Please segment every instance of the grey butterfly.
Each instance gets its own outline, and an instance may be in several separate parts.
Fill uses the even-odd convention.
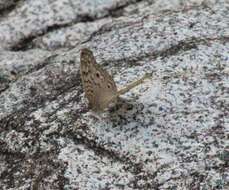
[[[80,60],[81,62],[80,66],[80,70],[81,78],[85,95],[89,102],[89,106],[95,111],[101,111],[108,107],[110,103],[116,103],[118,96],[127,92],[131,89],[140,84],[145,80],[143,79],[149,78],[149,75],[147,73],[145,76],[138,80],[128,85],[119,91],[111,75],[98,64],[97,64],[94,56],[91,50],[85,48],[81,50]]]

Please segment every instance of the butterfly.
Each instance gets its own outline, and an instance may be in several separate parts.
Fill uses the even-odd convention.
[[[89,106],[95,111],[102,111],[109,106],[109,104],[117,102],[117,98],[121,95],[127,92],[131,89],[142,83],[146,78],[149,78],[149,74],[147,74],[140,79],[132,83],[131,83],[122,89],[118,90],[114,80],[110,74],[98,64],[97,64],[94,56],[92,51],[86,48],[82,49],[81,48],[80,61],[80,73],[84,91],[85,95],[89,102]]]

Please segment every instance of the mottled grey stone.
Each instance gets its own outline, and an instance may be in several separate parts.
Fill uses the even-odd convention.
[[[229,150],[229,2],[225,0],[187,1],[175,0],[171,1],[159,0],[154,1],[120,0],[73,1],[67,0],[48,1],[44,0],[34,1],[25,0],[18,1],[0,2],[0,9],[4,10],[0,22],[0,188],[6,189],[150,189],[229,189],[229,167],[228,162]],[[117,85],[121,87],[146,73],[152,73],[152,77],[139,86],[122,96],[116,107],[99,115],[94,113],[88,108],[81,84],[79,72],[79,58],[80,48],[88,47],[93,51],[98,63],[105,67],[112,74]]]

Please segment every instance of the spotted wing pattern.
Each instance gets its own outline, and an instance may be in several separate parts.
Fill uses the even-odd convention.
[[[94,110],[102,110],[107,107],[110,102],[111,98],[115,100],[113,97],[117,94],[117,88],[115,83],[113,79],[106,70],[104,70],[101,66],[97,64],[95,58],[91,50],[85,48],[81,50],[80,60],[81,62],[80,69],[81,79],[83,84],[83,88],[86,96],[89,102],[89,104],[92,108]]]

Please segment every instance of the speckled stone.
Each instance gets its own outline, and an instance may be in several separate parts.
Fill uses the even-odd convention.
[[[5,1],[0,1],[0,9],[4,6],[0,24],[0,188],[5,189],[78,189],[84,190],[117,189],[229,189],[229,116],[229,4],[227,0],[187,1],[175,0],[171,1],[159,0],[155,1],[115,0],[78,1],[64,0],[51,1],[43,0],[13,1],[13,6],[9,6]],[[79,58],[80,48],[88,47],[93,51],[98,63],[107,69],[112,74],[117,85],[121,87],[147,73],[152,73],[152,77],[139,86],[121,96],[117,106],[101,114],[95,114],[88,107],[81,85],[79,70]]]

